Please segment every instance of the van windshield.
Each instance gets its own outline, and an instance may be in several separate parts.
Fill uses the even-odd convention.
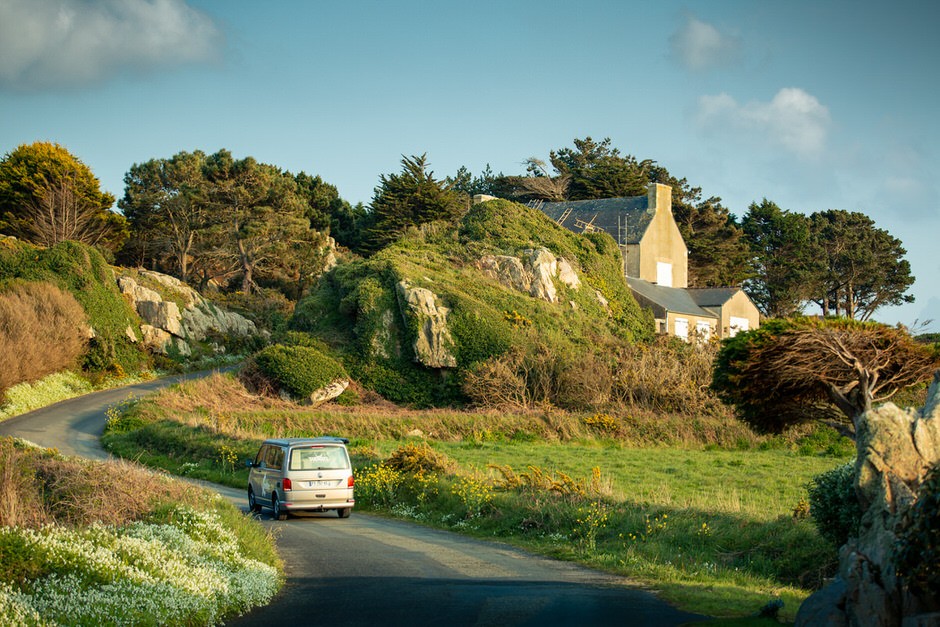
[[[331,470],[348,468],[347,458],[342,448],[338,447],[310,447],[292,449],[289,466],[290,470]]]

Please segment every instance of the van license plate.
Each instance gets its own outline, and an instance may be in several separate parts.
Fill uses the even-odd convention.
[[[332,481],[308,481],[308,487],[312,488],[325,487],[331,487],[334,482]]]

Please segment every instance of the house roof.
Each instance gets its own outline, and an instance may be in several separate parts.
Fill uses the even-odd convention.
[[[637,296],[662,310],[666,313],[678,313],[707,318],[718,318],[715,313],[702,308],[693,299],[688,290],[681,288],[665,287],[637,278],[627,277],[627,283]]]
[[[742,289],[735,287],[721,287],[719,288],[688,288],[689,294],[696,304],[702,307],[720,307],[726,303]]]
[[[585,230],[583,225],[589,223],[611,235],[620,244],[638,244],[654,215],[647,211],[649,207],[648,196],[558,202],[546,202],[539,205],[540,210],[557,223],[570,207],[571,212],[560,224],[575,233],[581,233]]]

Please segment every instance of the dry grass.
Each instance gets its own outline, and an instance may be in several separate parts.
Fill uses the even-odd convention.
[[[72,366],[84,350],[86,341],[84,335],[87,324],[85,311],[72,295],[48,283],[18,283],[0,296],[0,353],[3,357],[3,366],[0,370],[0,395],[9,388],[19,383],[37,380],[48,374],[62,370]]]
[[[549,405],[572,410],[617,411],[645,410],[693,415],[716,414],[731,417],[730,412],[709,389],[718,343],[688,344],[671,338],[659,338],[651,344],[622,345],[602,353],[587,352],[577,355],[557,355],[545,344],[527,350],[519,348],[483,363],[467,373],[463,391],[477,406],[512,410],[523,410]]]
[[[168,502],[196,505],[205,500],[207,494],[201,489],[125,461],[94,462],[75,458],[65,458],[52,451],[19,445],[8,437],[0,440],[0,526],[36,527],[53,522],[72,527],[81,527],[96,522],[119,525],[142,519],[149,515],[158,503]]]
[[[628,446],[665,446],[700,447],[708,444],[729,448],[745,444],[754,445],[761,439],[739,421],[721,414],[693,416],[682,413],[664,413],[640,408],[607,412],[615,429],[598,429],[592,425],[591,414],[564,411],[551,408],[508,411],[495,410],[419,410],[403,409],[383,403],[350,407],[329,404],[314,409],[279,399],[251,394],[234,376],[214,375],[163,391],[139,406],[143,421],[170,418],[193,427],[203,428],[239,438],[294,437],[333,434],[364,440],[397,440],[415,436],[444,441],[494,442],[499,441],[568,441],[582,439],[614,439]]]

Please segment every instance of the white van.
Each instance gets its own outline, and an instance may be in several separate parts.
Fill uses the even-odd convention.
[[[348,439],[331,437],[311,438],[283,438],[265,440],[253,461],[249,460],[248,502],[251,512],[260,512],[263,506],[271,507],[275,519],[284,520],[289,512],[297,510],[316,511],[336,510],[339,518],[348,518],[354,503],[354,479],[347,449]]]

